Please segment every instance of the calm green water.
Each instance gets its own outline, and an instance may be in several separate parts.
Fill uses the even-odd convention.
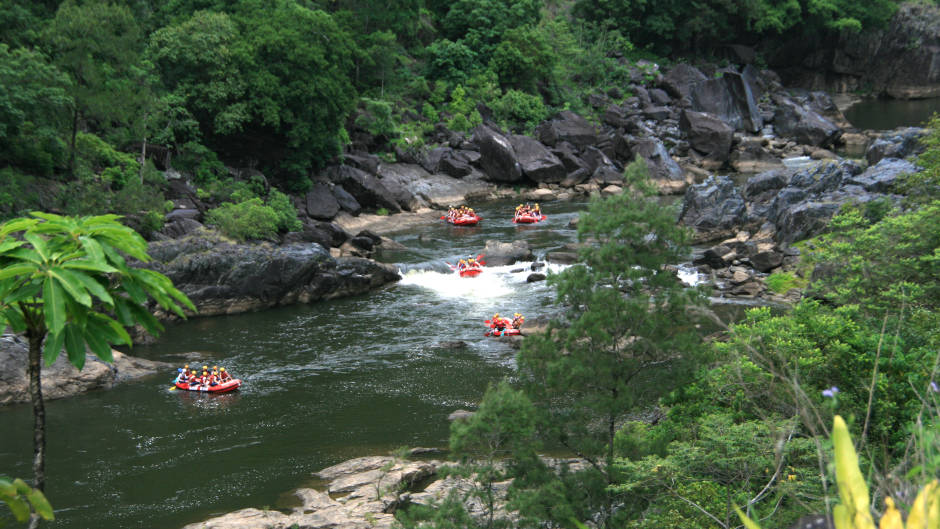
[[[455,409],[475,407],[488,383],[509,375],[515,352],[506,344],[483,337],[483,322],[495,312],[522,312],[529,319],[546,314],[553,294],[545,282],[525,284],[526,273],[511,273],[522,265],[490,269],[476,279],[460,279],[443,262],[482,251],[486,239],[527,239],[538,255],[576,238],[567,225],[584,203],[543,203],[548,220],[536,226],[513,226],[508,219],[513,203],[500,203],[477,208],[485,220],[478,228],[460,228],[442,224],[391,236],[413,250],[381,256],[387,262],[399,263],[406,277],[401,283],[361,297],[234,316],[197,319],[170,327],[157,345],[134,347],[133,355],[179,363],[192,362],[222,365],[246,382],[239,392],[225,395],[202,395],[168,390],[175,371],[73,398],[47,402],[48,443],[47,492],[59,519],[47,526],[56,529],[111,528],[172,528],[244,507],[285,506],[292,490],[309,482],[314,471],[352,457],[385,453],[401,445],[447,447],[448,414]],[[31,476],[31,417],[29,405],[0,408],[0,474]]]
[[[851,124],[860,129],[877,130],[887,130],[905,126],[924,126],[925,122],[935,113],[940,112],[940,98],[913,100],[875,99],[864,100],[852,106],[844,113],[846,118]]]

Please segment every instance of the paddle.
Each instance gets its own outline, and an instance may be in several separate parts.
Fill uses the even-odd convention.
[[[177,389],[177,388],[175,385],[168,388],[169,391],[173,391]]]

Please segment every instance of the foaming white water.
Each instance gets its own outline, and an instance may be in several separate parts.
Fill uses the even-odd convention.
[[[680,281],[689,286],[695,286],[703,282],[706,279],[694,268],[687,265],[680,265],[678,268],[677,274]]]
[[[487,266],[480,275],[472,278],[462,278],[456,272],[444,273],[427,270],[412,270],[405,273],[399,284],[416,286],[430,290],[444,298],[460,298],[476,302],[485,302],[514,295],[522,286],[531,285],[525,281],[531,272],[530,263],[517,263],[509,266]],[[567,266],[548,264],[539,271],[543,273],[556,273]]]

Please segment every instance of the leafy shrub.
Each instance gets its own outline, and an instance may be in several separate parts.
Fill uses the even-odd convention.
[[[476,53],[466,45],[445,39],[441,39],[434,42],[425,49],[428,55],[427,66],[427,76],[434,80],[444,80],[455,84],[465,82],[476,61]]]
[[[225,203],[218,207],[208,211],[206,215],[206,223],[215,226],[225,235],[240,241],[251,239],[269,239],[276,236],[278,224],[278,214],[272,207],[264,205],[261,199],[256,197],[239,203]]]
[[[536,125],[547,117],[548,110],[540,97],[527,94],[517,90],[509,90],[493,104],[494,117],[507,127],[517,131],[533,129]]]
[[[218,158],[215,152],[196,142],[187,142],[180,149],[180,154],[173,159],[173,166],[183,171],[193,175],[193,179],[196,184],[207,184],[216,180],[226,174],[225,166]]]
[[[383,136],[387,138],[393,137],[396,133],[392,104],[387,101],[366,98],[362,98],[361,101],[365,111],[356,117],[355,124],[364,129],[374,136]]]
[[[277,217],[276,225],[279,230],[284,231],[296,231],[302,228],[302,223],[298,218],[296,209],[287,195],[273,188],[268,195],[267,204],[275,213]]]
[[[140,165],[133,154],[121,152],[94,134],[83,133],[79,132],[76,137],[76,176],[81,180],[100,179],[112,189],[119,190],[129,181],[139,179]]]

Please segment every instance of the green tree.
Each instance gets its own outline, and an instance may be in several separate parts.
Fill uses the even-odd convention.
[[[537,444],[535,425],[535,408],[523,392],[513,389],[508,382],[504,381],[487,389],[477,412],[470,418],[452,423],[451,427],[450,446],[452,454],[460,460],[460,473],[474,477],[480,486],[472,491],[486,506],[486,522],[484,527],[494,527],[496,504],[495,483],[509,478],[512,474],[512,467],[539,462],[536,454]]]
[[[167,89],[184,101],[189,113],[198,121],[205,143],[228,161],[247,164],[258,163],[261,169],[273,175],[283,175],[287,184],[294,189],[309,185],[306,175],[311,168],[322,165],[339,153],[345,120],[356,101],[356,93],[351,82],[354,43],[326,12],[305,7],[291,0],[264,1],[242,0],[230,8],[231,14],[198,10],[189,20],[160,29],[151,36],[149,54]]]
[[[609,523],[616,502],[609,486],[617,482],[614,464],[614,436],[625,415],[655,401],[686,379],[695,363],[700,340],[688,307],[702,301],[696,291],[685,288],[666,265],[680,262],[686,254],[688,232],[676,225],[674,212],[650,199],[653,192],[644,160],[638,159],[625,170],[626,190],[622,195],[594,201],[579,223],[579,239],[593,242],[580,251],[584,264],[574,266],[552,278],[560,302],[568,308],[565,321],[552,324],[546,334],[527,338],[518,357],[519,371],[527,393],[541,413],[540,426],[554,441],[590,463],[590,468],[608,488],[602,504],[597,506],[605,526]]]
[[[41,176],[51,175],[54,169],[63,163],[65,151],[62,138],[66,125],[62,116],[68,113],[72,101],[67,92],[68,78],[47,62],[40,53],[22,48],[12,50],[5,44],[0,44],[0,165],[11,165]]]
[[[54,63],[72,79],[70,94],[75,102],[72,115],[69,168],[75,173],[76,139],[79,130],[89,126],[107,130],[117,126],[126,126],[138,116],[138,108],[149,99],[149,95],[139,87],[137,80],[143,75],[137,65],[143,43],[138,25],[128,7],[99,0],[81,3],[69,0],[61,4],[46,32],[46,37]]]
[[[105,361],[112,361],[111,344],[133,344],[125,327],[139,324],[153,334],[163,329],[145,305],[150,297],[163,309],[185,318],[184,308],[195,311],[193,304],[164,275],[151,270],[130,266],[125,256],[144,262],[149,261],[146,243],[137,233],[119,223],[115,215],[75,218],[35,212],[30,217],[11,220],[0,225],[0,325],[25,334],[29,344],[28,363],[29,391],[33,409],[34,487],[41,491],[45,484],[45,414],[41,386],[42,361],[49,365],[56,360],[64,346],[70,363],[79,369],[85,365],[86,348]]]

